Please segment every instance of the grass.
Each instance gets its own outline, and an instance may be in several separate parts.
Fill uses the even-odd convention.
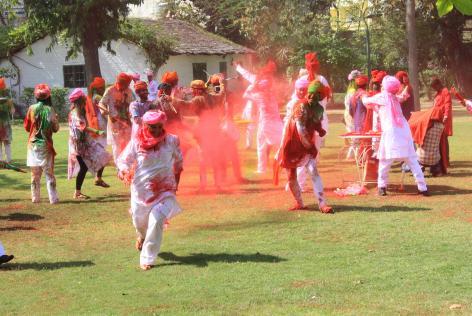
[[[271,185],[269,176],[255,176],[255,151],[242,151],[246,174],[253,182],[243,186],[231,185],[228,194],[196,195],[197,170],[195,165],[187,162],[178,198],[185,211],[173,220],[166,232],[157,268],[145,273],[138,269],[138,254],[134,248],[134,231],[127,211],[129,206],[128,190],[115,178],[112,166],[105,169],[105,180],[113,186],[109,189],[95,188],[91,175],[87,176],[83,189],[92,199],[81,203],[71,200],[75,182],[66,180],[67,131],[64,127],[55,137],[57,156],[56,173],[61,204],[48,205],[44,184],[42,190],[43,203],[34,206],[29,199],[29,175],[0,170],[0,239],[9,253],[15,253],[16,260],[0,268],[0,314],[154,314],[165,315],[188,314],[255,314],[259,315],[286,314],[344,314],[351,315],[408,314],[416,315],[449,314],[452,303],[462,305],[454,314],[472,314],[471,230],[472,226],[472,141],[469,135],[472,118],[463,109],[455,108],[455,135],[450,139],[452,166],[450,176],[426,179],[433,195],[429,198],[417,197],[411,176],[407,178],[406,192],[393,191],[385,198],[377,197],[373,189],[368,196],[338,198],[332,192],[340,185],[341,173],[336,156],[343,142],[336,137],[342,130],[340,111],[330,112],[330,133],[326,147],[322,151],[320,168],[329,200],[337,212],[333,215],[324,215],[318,212],[286,212],[293,202],[288,192]],[[26,154],[26,133],[15,126],[13,149],[15,162],[24,167]],[[310,206],[315,201],[311,194],[305,194],[304,199]],[[393,172],[393,180],[400,174],[397,167]]]

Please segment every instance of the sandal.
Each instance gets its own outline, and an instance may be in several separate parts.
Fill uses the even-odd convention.
[[[90,197],[81,193],[77,194],[74,193],[73,198],[77,200],[85,200],[90,199]]]
[[[105,188],[109,188],[111,186],[105,182],[101,179],[97,180],[95,180],[95,185],[98,186]]]

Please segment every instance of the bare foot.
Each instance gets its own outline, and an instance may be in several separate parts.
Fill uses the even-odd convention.
[[[140,265],[140,268],[145,271],[149,270],[153,268],[153,265]]]
[[[329,206],[325,205],[320,207],[320,212],[328,214],[333,214],[334,212],[333,208]]]
[[[305,210],[306,210],[309,208],[303,205],[297,204],[296,203],[293,207],[289,208],[289,211]]]
[[[141,251],[143,246],[144,241],[145,240],[140,237],[139,236],[136,240],[135,246],[138,251]]]

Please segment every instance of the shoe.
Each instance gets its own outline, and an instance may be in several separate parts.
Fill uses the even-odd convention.
[[[321,207],[320,208],[320,212],[321,212],[325,214],[334,214],[334,211],[332,207],[325,205]]]
[[[14,260],[14,255],[4,255],[0,256],[0,265],[8,262],[12,260],[13,258]]]
[[[431,196],[431,195],[428,190],[422,191],[418,190],[418,194],[423,196],[425,197],[427,197]]]
[[[378,195],[381,196],[386,196],[387,194],[386,188],[378,188]]]
[[[109,188],[111,186],[109,185],[101,179],[97,180],[95,180],[95,185],[98,186],[105,188]]]

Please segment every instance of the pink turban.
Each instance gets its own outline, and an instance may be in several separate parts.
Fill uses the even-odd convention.
[[[34,93],[35,98],[39,100],[44,100],[50,97],[51,93],[50,87],[46,84],[39,84],[35,86]]]
[[[401,87],[401,84],[399,80],[393,76],[388,75],[384,77],[382,81],[382,85],[385,90],[386,91],[392,94],[394,94],[398,93]]]
[[[137,73],[130,74],[131,77],[134,82],[136,82],[140,80],[140,74],[138,73]]]
[[[73,91],[69,96],[69,100],[70,102],[74,102],[81,98],[85,98],[86,96],[83,91],[79,88],[77,88],[73,90]]]
[[[152,110],[146,112],[143,117],[143,122],[147,124],[151,124],[164,123],[167,121],[167,117],[165,113],[162,111],[158,111]]]
[[[295,88],[298,89],[306,89],[310,83],[306,78],[299,78],[295,83]]]
[[[154,76],[154,72],[150,69],[147,69],[145,72],[147,76]]]
[[[356,70],[352,70],[348,76],[348,79],[349,81],[354,80],[360,75],[362,74],[359,70],[355,69]]]

